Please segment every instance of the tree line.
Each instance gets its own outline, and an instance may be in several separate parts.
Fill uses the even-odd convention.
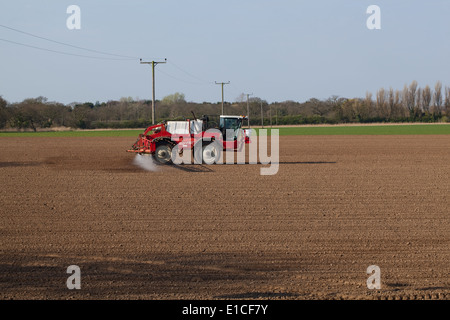
[[[327,124],[385,122],[450,122],[450,87],[443,87],[439,81],[432,88],[428,85],[423,88],[419,87],[415,80],[409,85],[405,85],[403,90],[386,89],[382,88],[374,94],[367,92],[364,98],[348,98],[333,96],[322,100],[314,98],[304,102],[287,101],[270,103],[258,97],[253,97],[247,102],[243,94],[233,102],[225,102],[224,108],[225,114],[236,115],[246,115],[249,108],[250,125]],[[129,97],[117,101],[73,103],[67,105],[57,102],[50,102],[44,97],[30,98],[17,103],[9,103],[0,96],[0,129],[34,130],[67,127],[83,129],[106,128],[141,128],[151,125],[151,100],[135,100]],[[198,103],[186,101],[184,94],[178,92],[156,101],[156,121],[169,120],[193,119],[192,112],[198,117],[205,115],[216,115],[221,113],[221,102],[214,103],[208,102]]]

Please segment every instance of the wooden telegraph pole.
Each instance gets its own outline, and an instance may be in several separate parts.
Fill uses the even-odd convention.
[[[158,64],[167,62],[167,60],[166,58],[164,62],[149,61],[151,62],[145,62],[140,59],[140,64],[151,64],[152,66],[152,123],[154,126],[155,122],[155,66]]]

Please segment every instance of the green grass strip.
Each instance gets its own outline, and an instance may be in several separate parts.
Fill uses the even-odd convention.
[[[355,126],[303,127],[293,127],[271,128],[273,129],[279,129],[280,136],[293,135],[446,135],[450,134],[450,124],[420,124],[418,125],[383,125],[377,126],[367,125]],[[93,131],[85,130],[69,131],[47,132],[0,132],[0,137],[137,137],[144,130],[128,130],[99,130]],[[271,127],[267,128],[269,136]],[[260,129],[256,128],[257,135]]]
[[[278,128],[280,136],[291,135],[443,135],[450,134],[450,125],[445,124],[443,125],[393,125],[371,126],[346,126],[314,127],[300,127]],[[268,128],[268,134],[270,134],[270,128]],[[259,129],[256,130],[258,134]]]

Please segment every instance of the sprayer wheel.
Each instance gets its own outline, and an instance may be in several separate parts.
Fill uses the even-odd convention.
[[[203,163],[210,165],[215,164],[213,163],[218,163],[222,152],[222,146],[217,142],[215,141],[202,146],[202,157]]]
[[[171,145],[167,143],[160,143],[156,148],[154,155],[153,155],[156,161],[161,164],[171,164],[172,162],[172,145]]]

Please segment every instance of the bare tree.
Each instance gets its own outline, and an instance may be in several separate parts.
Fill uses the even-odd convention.
[[[321,116],[324,116],[332,110],[332,106],[331,104],[326,102],[327,101],[322,101],[318,99],[314,98],[311,98],[308,102],[310,105],[311,103],[311,110],[313,114]]]
[[[394,108],[392,109],[392,113],[393,117],[400,118],[404,116],[404,109],[402,106],[402,93],[400,90],[396,90],[394,96]]]
[[[388,94],[388,105],[391,115],[395,108],[395,95],[394,91],[392,87],[390,87],[387,96]]]
[[[2,96],[0,96],[0,128],[3,128],[6,124],[8,119],[7,106],[7,101],[2,98]]]
[[[409,112],[410,116],[414,116],[414,110],[416,105],[416,101],[417,81],[414,80],[408,87],[405,84],[403,91],[403,102],[404,106]]]
[[[440,81],[437,81],[436,85],[435,83],[435,89],[433,97],[433,104],[434,108],[433,112],[436,114],[440,114],[442,110],[442,85]]]
[[[416,100],[415,102],[416,97],[417,85],[418,87],[417,81],[414,80],[410,85],[409,88],[408,107],[408,109],[413,111],[416,105]]]
[[[450,87],[445,87],[445,108],[447,117],[450,117]]]
[[[384,88],[382,88],[378,90],[376,96],[376,105],[377,115],[381,118],[383,118],[388,119],[390,115],[388,113],[386,109],[386,93]]]
[[[241,93],[238,97],[235,98],[235,101],[239,103],[241,103],[246,101],[246,97],[245,93]]]
[[[422,88],[418,88],[416,92],[416,102],[415,111],[418,112],[416,113],[421,112],[422,108],[422,100],[423,90]]]
[[[372,116],[372,112],[374,108],[374,104],[372,98],[372,93],[368,92],[366,92],[366,96],[364,100],[362,102],[358,99],[351,99],[353,108],[356,114],[360,121],[363,121],[368,119]]]
[[[370,118],[373,112],[374,106],[374,104],[372,98],[372,92],[366,92],[366,98],[364,99],[364,103],[357,103],[354,105],[359,106],[358,114],[359,114],[361,119],[366,119]]]
[[[76,105],[73,109],[71,113],[72,123],[73,126],[83,129],[89,128],[90,121],[92,120],[90,116],[92,115],[92,113],[90,107],[85,104],[80,104],[82,105]]]
[[[6,108],[7,104],[7,101],[2,98],[2,96],[0,96],[0,108]]]
[[[427,85],[423,90],[422,94],[422,98],[421,105],[423,109],[425,112],[429,112],[432,98],[432,93],[430,87]]]
[[[404,109],[409,111],[409,105],[408,100],[409,94],[409,90],[406,84],[405,83],[402,93],[402,104],[404,108]]]

